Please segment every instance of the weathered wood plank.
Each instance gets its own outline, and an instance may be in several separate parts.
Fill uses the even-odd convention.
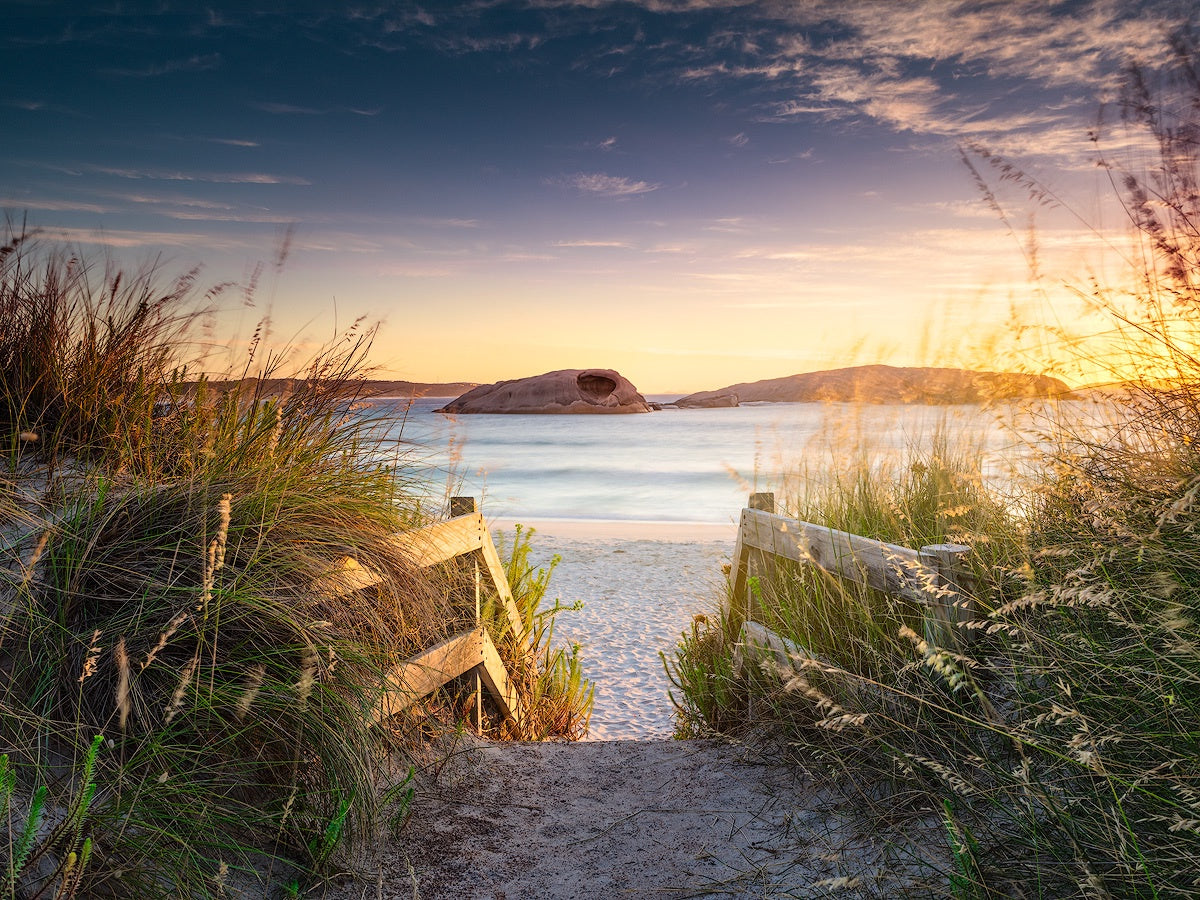
[[[970,547],[956,544],[936,544],[922,547],[919,552],[921,563],[928,575],[925,593],[929,607],[925,619],[925,637],[930,643],[956,651],[963,650],[971,641],[972,633],[961,626],[976,617],[974,576],[966,561]]]
[[[848,580],[888,593],[910,593],[921,567],[918,551],[842,531],[752,509],[744,509],[742,515],[738,538],[741,545],[800,563],[812,564]]]
[[[785,638],[758,622],[746,621],[742,626],[738,643],[735,649],[734,658],[735,671],[740,671],[747,661],[768,658],[777,665],[789,670],[796,671],[800,669],[804,660],[820,660],[799,645]]]
[[[735,631],[739,629],[742,623],[753,619],[756,615],[755,600],[748,591],[748,579],[751,574],[751,546],[743,541],[743,530],[739,527],[735,543],[730,575],[732,604],[731,605],[730,626]],[[774,514],[775,508],[774,494],[770,492],[756,492],[749,495],[748,508]]]
[[[399,551],[404,553],[419,566],[426,567],[442,563],[461,555],[481,549],[487,530],[481,513],[474,513],[427,526],[416,530],[397,534],[392,537],[392,544]]]
[[[488,690],[505,716],[513,720],[519,728],[523,728],[523,718],[519,696],[511,680],[495,646],[488,634],[484,631],[481,649],[482,661],[477,670],[484,685]]]
[[[315,581],[314,587],[318,590],[336,597],[343,597],[378,585],[382,580],[378,573],[363,567],[353,557],[343,556],[330,571]]]
[[[470,496],[451,496],[449,503],[449,517],[454,518],[479,512],[479,507],[477,498]]]
[[[392,536],[393,545],[423,567],[439,564],[469,553],[478,552],[501,602],[513,634],[520,639],[524,637],[524,625],[507,581],[506,574],[482,514],[476,512],[417,530]]]
[[[457,677],[476,670],[503,714],[522,727],[523,719],[519,697],[495,646],[483,627],[450,638],[394,667],[386,677],[383,696],[375,712],[375,721],[379,722],[400,712]]]
[[[516,639],[524,641],[526,636],[523,620],[511,591],[503,565],[489,533],[480,516],[480,522],[483,529],[483,539],[480,552],[485,567],[495,588],[507,616],[511,632]]]
[[[383,695],[376,711],[376,723],[402,711],[416,701],[483,662],[483,641],[485,634],[482,627],[450,638],[395,666],[385,678]]]

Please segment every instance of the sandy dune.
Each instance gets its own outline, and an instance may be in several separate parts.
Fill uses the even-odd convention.
[[[362,863],[360,877],[327,885],[324,895],[328,900],[581,898],[895,896],[904,891],[894,857],[887,878],[879,875],[886,845],[897,848],[898,835],[881,836],[879,822],[852,822],[849,805],[786,768],[753,758],[740,746],[714,741],[613,741],[573,744],[479,744],[458,754],[418,795],[415,811],[400,837],[384,839]]]

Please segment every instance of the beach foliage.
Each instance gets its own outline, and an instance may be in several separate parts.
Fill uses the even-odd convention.
[[[520,686],[520,692],[527,702],[527,720],[522,739],[542,739],[548,737],[580,738],[586,735],[594,698],[594,683],[583,677],[579,643],[572,643],[565,647],[554,641],[555,621],[560,614],[583,608],[580,600],[566,606],[558,597],[548,601],[550,579],[561,558],[555,554],[546,566],[536,566],[530,560],[536,530],[517,524],[514,529],[511,547],[507,549],[502,532],[500,550],[506,556],[505,571],[521,616],[525,633],[520,652],[509,656],[510,675]]]
[[[385,673],[396,663],[442,640],[475,610],[396,550],[393,535],[427,521],[386,417],[360,415],[373,330],[357,322],[300,365],[260,347],[266,323],[251,338],[243,370],[215,379],[188,373],[221,287],[200,293],[194,272],[167,282],[155,266],[129,273],[89,263],[81,254],[45,250],[28,232],[11,226],[0,248],[0,691],[0,784],[11,836],[0,849],[7,896],[121,897],[262,895],[275,886],[300,894],[396,814],[383,764],[415,729],[374,725]],[[548,675],[531,662],[523,677],[550,697],[578,668],[543,648]],[[540,725],[544,733],[582,732],[575,706]],[[369,590],[348,587],[347,572],[357,566],[373,574]],[[521,658],[518,635],[505,652]]]
[[[1092,370],[1104,368],[1123,383],[1096,402],[1062,403],[1040,444],[1043,466],[1019,510],[973,489],[929,505],[911,482],[948,457],[913,459],[902,473],[867,468],[801,513],[810,520],[913,546],[956,533],[975,550],[975,620],[964,624],[957,647],[938,646],[905,618],[913,613],[824,576],[792,570],[774,574],[771,626],[801,649],[788,666],[734,665],[738,636],[719,624],[684,635],[674,668],[683,730],[771,728],[806,766],[824,763],[851,784],[891,785],[891,791],[863,790],[857,797],[867,814],[918,823],[922,810],[937,820],[945,844],[941,856],[915,844],[896,851],[928,862],[935,880],[927,889],[960,897],[1174,897],[1200,894],[1200,644],[1195,637],[1199,606],[1200,453],[1195,445],[1200,416],[1200,140],[1200,51],[1184,34],[1172,40],[1170,64],[1160,71],[1131,70],[1122,104],[1122,126],[1154,155],[1123,160],[1099,157],[1133,225],[1132,278],[1111,289],[1096,280],[1080,293],[1109,325],[1094,343],[1072,339]],[[987,152],[967,156],[986,193],[992,176],[1047,203],[1059,200],[1014,163]],[[975,485],[974,467],[951,465],[955,485]],[[948,518],[946,502],[972,508]]]

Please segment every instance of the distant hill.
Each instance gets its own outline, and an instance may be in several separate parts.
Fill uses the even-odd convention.
[[[713,406],[752,402],[856,402],[886,404],[957,404],[1009,399],[1059,397],[1070,395],[1070,390],[1063,382],[1048,376],[964,370],[955,368],[897,367],[882,365],[866,365],[789,376],[727,386],[716,390],[698,392],[676,401],[679,406]]]
[[[399,380],[367,380],[355,385],[362,388],[357,392],[363,399],[378,398],[401,398],[406,399],[423,397],[438,398],[454,398],[478,386],[476,383],[424,383]],[[299,379],[281,378],[266,379],[262,390],[267,395],[281,394],[294,386]],[[214,387],[222,388],[241,383],[253,383],[256,379],[227,381],[214,380],[209,383]]]
[[[479,386],[478,383],[455,382],[451,383],[424,383],[404,381],[366,381],[366,394],[379,397],[409,397],[454,398]]]

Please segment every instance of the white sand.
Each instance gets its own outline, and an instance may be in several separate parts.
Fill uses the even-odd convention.
[[[839,793],[820,787],[794,770],[757,758],[735,745],[712,741],[633,741],[496,745],[468,740],[434,778],[423,777],[411,820],[397,838],[385,838],[359,862],[358,878],[337,880],[314,894],[330,900],[459,900],[466,897],[493,900],[685,897],[753,898],[835,896],[843,898],[934,895],[931,884],[917,891],[903,860],[912,850],[893,824],[854,819]],[[887,863],[888,846],[897,853]]]
[[[841,789],[870,790],[860,783],[819,784],[795,768],[755,756],[740,745],[709,740],[653,740],[671,733],[674,721],[658,651],[670,652],[696,612],[710,611],[724,590],[721,566],[733,549],[733,528],[658,524],[535,522],[534,556],[543,562],[556,552],[564,558],[551,583],[552,595],[585,601],[585,611],[561,615],[560,635],[583,643],[586,674],[598,682],[591,740],[576,744],[488,743],[465,734],[454,748],[432,748],[420,777],[412,818],[399,836],[385,836],[354,866],[358,877],[335,880],[313,894],[331,900],[456,900],[475,897],[490,900],[692,897],[732,898],[930,896],[937,888],[915,882],[912,861],[939,844],[936,810],[907,810],[907,821],[859,818]]]
[[[670,655],[697,614],[713,615],[723,593],[722,563],[727,562],[733,550],[734,527],[684,523],[568,522],[534,522],[533,561],[544,566],[555,553],[563,557],[550,582],[550,595],[568,604],[581,599],[584,609],[560,613],[555,631],[558,643],[581,643],[584,674],[597,685],[589,738],[599,740],[638,739],[669,736],[674,730],[674,717],[660,652]],[[511,544],[511,530],[506,530],[505,539]]]

